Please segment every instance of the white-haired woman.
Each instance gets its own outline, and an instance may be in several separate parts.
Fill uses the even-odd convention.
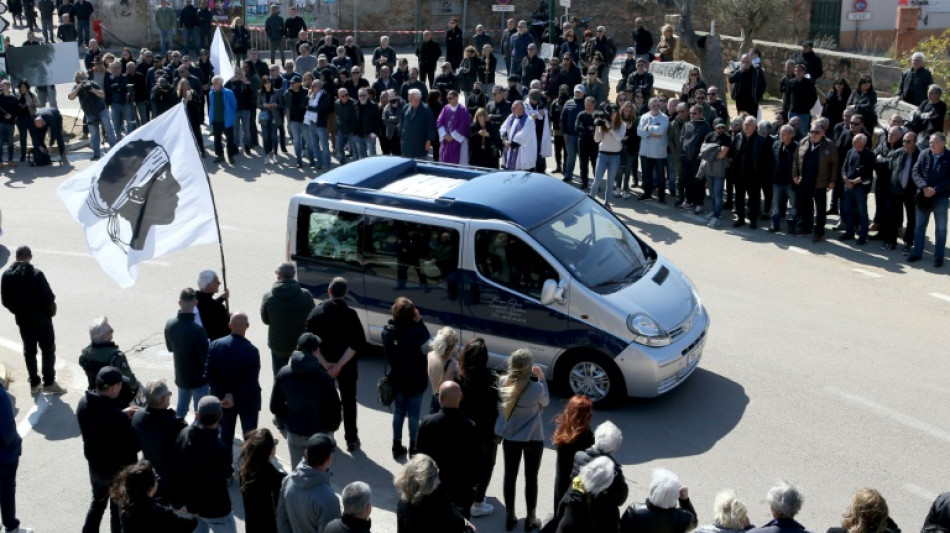
[[[613,461],[608,457],[598,457],[583,467],[572,482],[572,488],[559,503],[553,522],[545,526],[545,531],[554,531],[558,533],[616,533],[618,529],[619,511],[614,498],[607,496],[616,475]]]
[[[439,412],[440,408],[438,391],[442,383],[454,380],[458,373],[458,351],[459,337],[454,328],[446,326],[440,329],[431,343],[431,350],[427,355],[427,371],[432,394],[430,408],[430,414]]]
[[[750,527],[747,507],[737,496],[734,490],[724,490],[717,494],[714,501],[714,520],[712,524],[704,525],[697,528],[695,533],[741,533]]]
[[[111,366],[119,370],[124,376],[129,378],[129,384],[123,383],[117,402],[121,404],[122,408],[128,407],[139,391],[139,383],[131,369],[126,356],[113,341],[113,335],[114,331],[107,318],[103,316],[94,320],[89,328],[90,344],[83,349],[79,358],[79,363],[87,375],[89,390],[96,390],[96,380],[98,372],[104,367]]]
[[[515,511],[515,487],[522,456],[525,463],[525,495],[528,514],[524,526],[526,532],[540,527],[540,521],[536,516],[538,488],[538,476],[544,445],[542,412],[550,400],[543,371],[534,365],[531,350],[519,349],[512,353],[508,361],[508,373],[499,380],[501,402],[499,415],[496,424],[495,433],[502,438],[504,466],[504,502],[507,510],[506,530],[511,532],[518,520]]]
[[[621,518],[620,533],[685,533],[695,528],[697,524],[696,513],[689,499],[687,487],[681,486],[679,479],[674,473],[664,469],[654,469],[646,503],[635,503],[629,506]]]
[[[430,457],[424,454],[416,454],[409,460],[404,468],[394,479],[394,484],[400,496],[397,506],[397,533],[462,533],[469,528],[474,529],[453,504],[440,486],[438,467]]]
[[[767,491],[766,500],[770,508],[773,519],[763,526],[748,531],[758,533],[801,533],[805,531],[805,527],[794,519],[801,509],[804,501],[803,495],[797,486],[786,481],[781,481]]]
[[[624,504],[629,494],[629,490],[620,464],[615,460],[614,455],[619,449],[622,443],[622,432],[614,423],[608,420],[598,425],[594,432],[594,445],[584,450],[575,453],[571,479],[575,478],[583,467],[599,457],[607,457],[614,463],[615,475],[612,486],[609,491],[609,495],[614,501],[614,506],[619,507]]]

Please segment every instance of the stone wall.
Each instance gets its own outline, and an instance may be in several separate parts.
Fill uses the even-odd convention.
[[[818,82],[819,89],[827,92],[833,79],[839,77],[848,79],[853,88],[861,75],[872,75],[875,68],[894,64],[891,59],[820,49],[815,50],[823,62],[824,75]],[[762,51],[762,64],[768,83],[767,92],[773,96],[779,96],[779,82],[784,73],[784,63],[802,49],[799,45],[754,40],[752,45]],[[720,35],[723,58],[723,64],[727,65],[729,61],[738,61],[741,41],[738,37]],[[697,58],[688,48],[677,46],[677,59],[697,64]],[[881,84],[875,82],[875,88],[879,93],[890,94],[895,89],[889,83]],[[709,34],[703,32],[696,32],[701,36]]]

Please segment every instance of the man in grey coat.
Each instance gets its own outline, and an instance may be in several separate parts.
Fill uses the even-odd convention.
[[[272,371],[274,375],[287,363],[296,346],[297,340],[306,329],[308,315],[315,306],[313,295],[296,281],[296,266],[290,262],[284,262],[279,265],[275,272],[277,279],[270,291],[263,296],[260,310],[262,322],[269,326],[268,335],[268,344],[272,357]]]
[[[292,474],[283,479],[277,509],[277,528],[279,533],[322,533],[328,523],[341,516],[339,501],[329,483],[331,466],[336,445],[332,436],[324,433],[317,433],[309,438],[304,457]]]

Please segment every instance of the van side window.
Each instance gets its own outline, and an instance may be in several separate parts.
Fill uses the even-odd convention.
[[[475,258],[477,269],[481,275],[494,282],[520,293],[539,299],[544,281],[548,279],[559,280],[557,272],[547,261],[521,239],[505,232],[489,230],[479,230],[475,236]]]
[[[297,255],[307,258],[326,260],[339,261],[356,265],[360,265],[360,257],[358,245],[362,215],[342,211],[322,209],[310,206],[301,206],[298,215],[297,248]]]
[[[366,229],[363,250],[367,269],[371,270],[375,275],[398,280],[401,284],[407,281],[420,284],[435,285],[445,280],[458,269],[459,247],[460,236],[456,229],[378,217],[369,217]]]

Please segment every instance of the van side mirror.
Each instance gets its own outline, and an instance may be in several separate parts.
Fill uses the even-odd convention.
[[[558,286],[558,281],[551,279],[546,279],[542,285],[540,301],[544,305],[549,305],[556,302],[560,303],[563,302],[562,291]]]

